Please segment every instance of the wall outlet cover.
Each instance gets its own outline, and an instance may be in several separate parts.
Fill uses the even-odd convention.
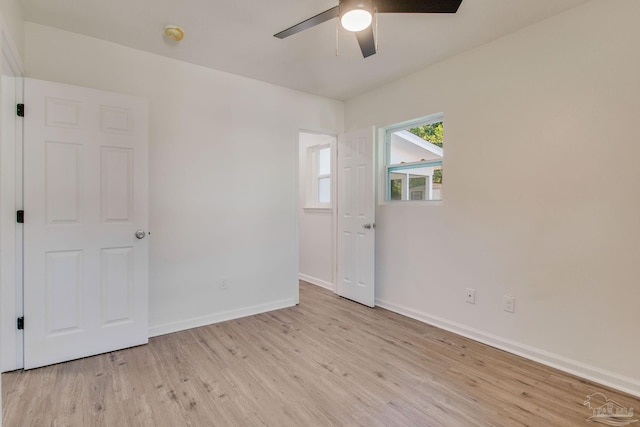
[[[503,298],[503,305],[504,311],[512,313],[516,312],[515,311],[515,297],[511,295],[505,294]]]

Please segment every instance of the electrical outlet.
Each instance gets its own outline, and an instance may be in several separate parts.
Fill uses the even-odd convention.
[[[466,295],[465,300],[466,302],[471,304],[475,304],[475,289],[469,288],[467,288],[466,291]]]
[[[505,294],[503,297],[503,307],[504,311],[512,313],[516,312],[515,311],[515,297],[511,295]]]
[[[228,289],[228,280],[225,278],[221,279],[220,280],[219,288],[223,290]]]

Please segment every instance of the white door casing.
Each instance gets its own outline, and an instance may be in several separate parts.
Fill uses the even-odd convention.
[[[369,128],[338,136],[338,160],[337,253],[337,294],[370,307],[375,307],[375,199],[374,150],[374,128]]]
[[[18,285],[22,269],[21,264],[22,260],[17,251],[17,245],[21,242],[18,238],[22,230],[17,228],[16,219],[16,211],[21,202],[16,196],[21,193],[17,193],[19,171],[16,167],[16,156],[20,150],[17,141],[16,122],[16,90],[21,84],[20,79],[13,76],[1,75],[1,104],[0,153],[0,220],[0,265],[0,305],[2,316],[0,320],[1,326],[2,345],[0,349],[1,373],[22,368],[22,331],[16,330],[16,318],[22,314],[22,287]]]
[[[24,367],[28,369],[146,343],[148,338],[148,238],[135,238],[136,230],[148,231],[148,159],[148,130],[147,101],[136,97],[25,78],[24,87],[25,112],[24,125],[24,303]]]

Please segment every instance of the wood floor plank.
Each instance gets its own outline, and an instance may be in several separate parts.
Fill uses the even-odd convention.
[[[29,371],[18,371],[2,375],[4,427],[79,426],[170,426],[495,426],[585,426],[589,411],[582,404],[587,395],[597,391],[640,412],[638,399],[382,309],[372,309],[347,301],[321,288],[302,282],[299,306],[153,338],[147,345]]]

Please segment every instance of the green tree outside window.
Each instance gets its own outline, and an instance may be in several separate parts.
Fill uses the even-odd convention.
[[[443,123],[441,122],[431,124],[409,129],[409,133],[410,132],[426,141],[443,148]],[[434,171],[433,179],[433,183],[442,184],[442,170],[440,169]]]

